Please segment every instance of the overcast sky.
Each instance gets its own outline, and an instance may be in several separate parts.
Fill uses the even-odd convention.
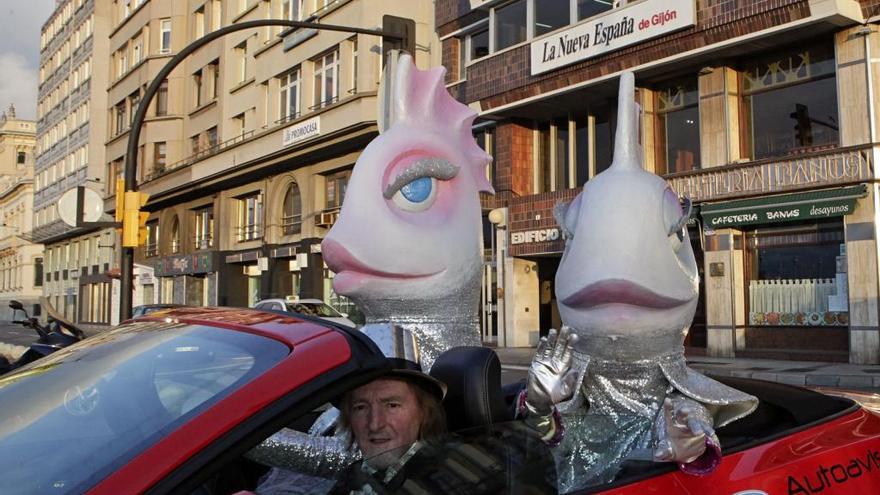
[[[36,115],[36,105],[38,82],[40,28],[54,10],[55,0],[0,0],[0,109],[5,110],[11,102],[15,105],[18,118],[34,119]]]

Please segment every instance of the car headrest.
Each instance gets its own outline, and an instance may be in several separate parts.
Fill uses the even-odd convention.
[[[505,404],[502,394],[500,374],[501,370],[500,362],[495,352],[491,348],[465,346],[453,348],[440,355],[435,361],[430,371],[430,375],[445,383],[448,388],[444,404],[450,431],[473,427],[484,426],[511,420],[510,413]]]

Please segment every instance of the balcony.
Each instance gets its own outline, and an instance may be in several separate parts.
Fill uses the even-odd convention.
[[[261,239],[262,231],[260,224],[248,224],[236,228],[236,238],[238,242],[245,242],[257,240]]]

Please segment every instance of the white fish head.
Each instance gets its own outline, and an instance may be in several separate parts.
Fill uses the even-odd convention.
[[[630,72],[621,76],[617,132],[613,165],[585,184],[583,191],[558,216],[568,240],[556,277],[556,294],[562,321],[584,337],[684,337],[697,305],[699,278],[696,263],[687,232],[686,223],[690,207],[683,208],[679,198],[663,179],[642,169],[639,161],[638,114],[633,95],[634,80]]]

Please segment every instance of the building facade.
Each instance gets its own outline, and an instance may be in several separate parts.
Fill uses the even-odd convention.
[[[114,230],[83,227],[72,227],[61,220],[57,204],[62,193],[79,186],[90,188],[103,195],[105,190],[104,167],[104,149],[106,122],[108,37],[110,30],[110,2],[106,0],[60,0],[41,30],[39,86],[37,108],[37,140],[34,172],[33,227],[28,237],[45,245],[43,293],[51,305],[68,318],[79,322],[106,325],[111,323],[113,292],[111,267],[115,257]]]
[[[348,311],[354,309],[331,291],[332,274],[324,267],[319,243],[337,217],[351,170],[364,146],[377,135],[377,92],[382,62],[381,38],[369,35],[302,29],[266,28],[234,32],[196,51],[172,72],[149,108],[141,137],[138,176],[140,190],[150,194],[146,245],[136,254],[137,277],[134,303],[182,303],[196,305],[251,306],[260,299],[279,297],[318,297]],[[106,175],[109,180],[120,175],[127,138],[127,122],[147,86],[165,62],[194,40],[225,25],[259,19],[290,19],[374,29],[382,24],[384,14],[413,19],[416,24],[416,61],[422,66],[439,65],[439,55],[431,56],[430,47],[437,47],[432,3],[347,0],[287,0],[224,2],[213,0],[149,0],[129,12],[120,0],[111,38],[111,64],[118,72],[111,76],[109,111],[111,129],[106,148]]]
[[[31,231],[33,216],[33,179],[36,126],[35,122],[16,118],[15,108],[11,105],[0,117],[0,311],[3,320],[11,321],[16,317],[8,305],[12,299],[22,303],[29,313],[39,315],[41,311],[40,301],[43,279],[43,246],[29,241],[25,234]]]
[[[495,286],[486,292],[488,302],[498,308],[496,332],[501,345],[534,345],[541,334],[560,324],[553,286],[564,243],[551,211],[556,203],[573,200],[583,184],[610,165],[615,127],[618,75],[625,69],[636,73],[644,168],[665,178],[672,189],[695,203],[689,234],[701,271],[701,300],[686,344],[712,355],[879,363],[880,359],[877,175],[878,84],[876,80],[880,4],[873,1],[786,0],[771,2],[723,0],[705,2],[645,0],[612,6],[610,2],[563,0],[470,1],[437,0],[435,15],[450,92],[481,112],[474,132],[495,157],[492,174],[498,194],[483,204],[498,209],[491,232],[496,253]]]

